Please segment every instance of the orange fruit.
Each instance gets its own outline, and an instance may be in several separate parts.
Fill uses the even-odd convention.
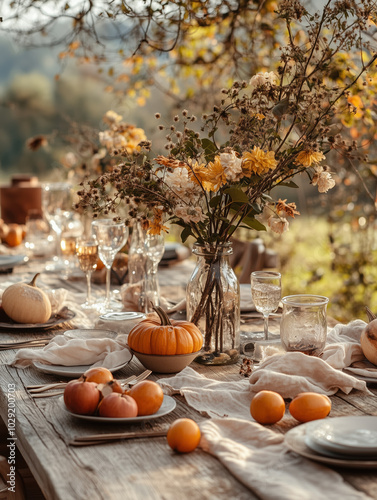
[[[331,408],[331,400],[326,395],[310,392],[298,394],[291,402],[289,405],[289,411],[294,418],[300,422],[306,422],[327,417],[329,415]]]
[[[5,243],[11,247],[14,247],[19,245],[22,243],[23,235],[21,226],[20,226],[16,224],[10,224],[9,226],[9,230],[5,238]]]
[[[96,270],[99,271],[97,270],[102,270],[105,266],[101,259],[99,257],[97,260],[97,266]]]
[[[135,399],[138,406],[138,416],[151,415],[157,412],[161,406],[163,399],[164,395],[162,390],[160,386],[155,382],[148,380],[144,380],[132,386],[130,390],[126,391],[126,394],[129,395]]]
[[[285,411],[285,402],[281,395],[274,391],[262,390],[255,395],[250,404],[250,412],[252,417],[260,424],[274,424],[283,418]]]
[[[94,382],[98,384],[105,384],[113,380],[113,376],[111,372],[106,368],[102,367],[95,367],[88,369],[84,374],[85,380],[88,382]]]
[[[198,445],[200,441],[201,435],[199,427],[197,423],[191,419],[187,418],[182,418],[174,421],[169,428],[167,435],[167,440],[170,447],[175,451],[181,453],[187,453],[193,451]]]

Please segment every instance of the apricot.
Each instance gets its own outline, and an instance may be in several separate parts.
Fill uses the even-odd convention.
[[[250,404],[250,412],[252,417],[260,424],[274,424],[283,418],[285,411],[285,403],[283,397],[275,391],[262,390],[255,395]]]
[[[162,404],[164,395],[162,390],[160,386],[155,382],[149,380],[145,380],[136,384],[129,389],[126,394],[134,398],[138,406],[138,416],[151,415],[158,411]]]
[[[331,401],[328,396],[322,394],[310,392],[299,393],[289,404],[289,412],[295,419],[302,423],[324,418],[328,416],[331,410]]]
[[[111,372],[107,368],[101,367],[92,367],[94,368],[90,368],[83,374],[83,378],[88,382],[94,382],[98,384],[105,384],[108,382],[113,380],[113,376]]]
[[[196,449],[200,441],[201,435],[199,426],[194,420],[187,418],[181,418],[174,421],[169,428],[167,435],[167,440],[170,447],[175,451],[181,453],[187,453]]]

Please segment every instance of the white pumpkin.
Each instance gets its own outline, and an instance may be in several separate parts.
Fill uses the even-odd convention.
[[[377,319],[375,319],[369,323],[364,330],[361,335],[360,341],[362,350],[366,358],[373,364],[377,366]]]
[[[51,304],[47,294],[35,285],[35,282],[40,273],[37,273],[29,284],[25,283],[17,283],[10,286],[3,292],[2,299],[2,306],[4,311],[14,322],[27,324],[44,323],[51,317]]]

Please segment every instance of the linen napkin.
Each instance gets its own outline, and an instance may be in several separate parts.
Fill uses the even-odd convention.
[[[230,418],[226,419],[211,419],[200,424],[202,435],[200,446],[203,450],[213,455],[242,483],[261,499],[266,500],[290,500],[294,499],[307,500],[324,498],[324,491],[327,500],[365,500],[370,498],[346,483],[338,473],[290,452],[284,441],[284,436],[268,429],[254,422],[239,419]]]
[[[121,294],[123,309],[125,311],[140,311],[139,299],[143,284],[139,282],[134,284],[128,284],[122,285],[121,290]],[[170,313],[186,309],[186,302],[184,299],[177,304],[172,307],[170,302],[164,297],[160,295],[159,299],[161,308]]]
[[[99,339],[70,339],[62,335],[58,335],[51,340],[51,342],[42,349],[25,349],[19,350],[10,365],[20,368],[24,368],[30,365],[35,361],[41,361],[45,363],[53,365],[72,366],[83,365],[102,366],[110,369],[120,365],[130,360],[131,356],[130,351],[123,345],[112,339],[107,338]]]
[[[289,352],[282,355],[277,354],[264,360],[259,367],[254,370],[249,379],[253,392],[257,392],[261,390],[273,390],[280,393],[284,398],[293,398],[300,392],[318,392],[329,395],[335,394],[340,389],[347,394],[353,389],[367,391],[366,383],[342,371],[354,363],[365,359],[360,344],[360,336],[367,323],[360,320],[356,320],[346,325],[337,324],[328,334],[327,344],[321,357],[308,356],[298,352]]]

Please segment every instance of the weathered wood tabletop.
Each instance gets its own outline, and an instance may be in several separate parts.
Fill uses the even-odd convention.
[[[28,385],[58,381],[55,376],[42,373],[33,368],[21,370],[8,366],[16,351],[0,351],[0,377],[1,382],[0,399],[1,418],[8,423],[8,398],[9,390],[15,397],[16,443],[47,499],[104,499],[108,500],[165,499],[252,499],[257,497],[224,468],[218,460],[200,449],[188,454],[179,455],[170,450],[165,437],[133,439],[85,447],[74,447],[67,444],[73,436],[113,431],[140,430],[140,425],[118,425],[104,426],[75,419],[62,410],[61,397],[33,399],[24,388]],[[339,392],[332,399],[331,417],[346,415],[377,415],[377,387],[370,386],[373,396],[354,390],[349,396]],[[375,470],[336,469],[346,481],[372,498],[377,499],[377,475]],[[142,424],[143,429],[165,428],[178,417],[189,417],[199,422],[206,418],[186,404],[183,397],[175,396],[177,408],[167,416]],[[194,363],[190,365],[205,376],[221,380],[240,380],[239,365],[206,367]],[[70,327],[68,323],[52,331],[26,331],[0,330],[0,342],[47,336]],[[116,374],[117,379],[143,372],[143,366],[134,358],[126,367]],[[269,427],[279,432],[286,432],[298,423],[287,414],[284,423]],[[85,288],[85,282],[74,282],[67,281],[63,284],[72,291]],[[51,277],[51,284],[63,286],[56,277]],[[158,380],[158,376],[152,374],[151,379]],[[172,269],[172,274],[176,277],[177,270]]]

